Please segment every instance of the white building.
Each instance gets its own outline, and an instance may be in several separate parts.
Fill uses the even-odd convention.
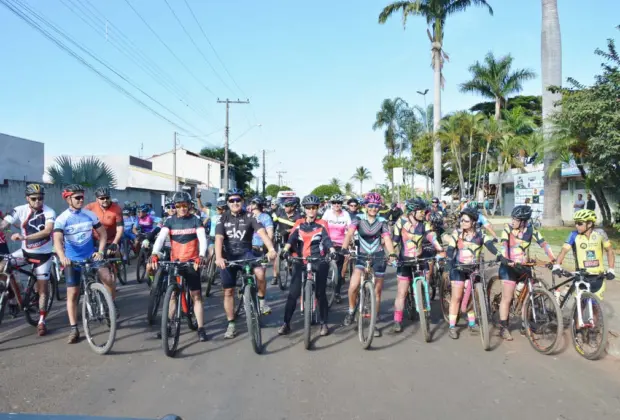
[[[24,181],[41,182],[44,174],[44,144],[40,142],[29,140],[0,133],[0,184],[6,180],[17,180]]]

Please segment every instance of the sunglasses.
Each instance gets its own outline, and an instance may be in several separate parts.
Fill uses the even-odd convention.
[[[439,202],[438,201],[434,201],[431,203],[435,204],[439,204]]]
[[[349,203],[349,206],[353,206],[357,207],[358,205],[358,203]]]
[[[460,222],[471,223],[472,221],[468,219],[462,218],[461,217]]]
[[[98,200],[107,201],[105,200],[110,200],[110,197],[98,197]]]
[[[369,209],[379,209],[380,207],[380,205],[376,204],[368,204],[365,206]]]
[[[577,226],[581,226],[585,224],[585,222],[581,221],[577,222],[575,222],[576,227]]]
[[[295,205],[293,204],[285,204],[284,207],[292,207]]]
[[[234,199],[230,199],[229,198],[228,203],[241,203],[243,200],[240,198],[236,198]]]
[[[38,201],[41,202],[45,199],[44,198],[43,196],[32,196],[27,198],[29,199],[29,200],[34,202]]]
[[[305,206],[304,208],[307,210],[318,210],[318,206]]]
[[[186,203],[177,203],[176,205],[175,203],[175,208],[177,209],[184,208],[186,209],[190,206]]]
[[[84,200],[84,196],[83,195],[81,196],[72,196],[72,198],[78,201],[82,201]]]
[[[332,202],[333,205],[341,205],[344,203],[337,201]]]

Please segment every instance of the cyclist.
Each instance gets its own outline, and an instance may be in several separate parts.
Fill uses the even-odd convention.
[[[267,213],[263,212],[264,202],[260,196],[255,196],[250,203],[250,208],[254,216],[265,229],[270,240],[273,242],[273,238],[274,230],[272,218]],[[271,309],[265,301],[266,289],[266,265],[260,265],[254,267],[254,273],[257,281],[258,293],[257,292],[261,312],[266,315],[271,313]],[[266,253],[266,248],[263,241],[256,231],[254,233],[252,239],[252,247],[254,256],[261,257]]]
[[[107,236],[106,250],[109,256],[119,256],[119,245],[123,235],[124,227],[122,211],[119,205],[111,202],[110,191],[108,187],[100,187],[95,190],[96,201],[85,206],[85,209],[94,213],[106,230]],[[96,231],[92,232],[96,241],[99,239]],[[109,279],[110,283],[115,279]],[[111,295],[114,299],[115,294]]]
[[[268,250],[267,256],[272,261],[276,255],[274,247],[263,226],[253,215],[242,210],[244,199],[243,190],[234,188],[226,194],[229,211],[222,214],[216,226],[215,248],[216,264],[220,270],[220,276],[224,293],[224,307],[228,323],[224,337],[229,339],[236,337],[236,328],[234,314],[234,296],[236,285],[236,278],[239,267],[226,267],[226,260],[230,261],[253,258],[252,249],[252,237],[255,232],[260,236]]]
[[[403,260],[421,258],[423,250],[422,241],[425,237],[435,250],[443,256],[443,249],[438,240],[429,223],[425,222],[426,202],[418,196],[407,201],[405,205],[406,209],[406,215],[398,220],[394,225],[393,240],[395,244],[400,244],[400,253],[399,260]],[[398,278],[397,294],[394,305],[394,324],[391,332],[398,333],[402,332],[402,323],[405,298],[409,290],[409,285],[413,277],[412,267],[400,266],[397,270],[397,280]]]
[[[514,268],[514,264],[525,262],[528,260],[530,246],[533,241],[537,242],[552,262],[556,263],[552,250],[541,234],[529,223],[532,214],[532,210],[530,206],[520,205],[513,208],[511,215],[512,219],[511,223],[505,225],[500,239],[501,245],[501,262],[498,274],[503,283],[502,292],[502,299],[500,303],[500,335],[504,340],[511,341],[513,338],[508,328],[509,322],[509,307],[515,292],[516,283],[520,277]],[[525,333],[524,327],[521,333]]]
[[[329,236],[334,247],[338,253],[336,258],[337,272],[337,283],[335,289],[335,302],[340,304],[341,300],[340,292],[343,282],[342,270],[344,263],[344,255],[340,253],[346,232],[352,222],[349,213],[342,210],[342,205],[344,201],[344,197],[340,194],[335,194],[330,198],[331,208],[327,209],[321,218],[323,221],[327,222]]]
[[[359,209],[359,204],[360,204],[358,199],[354,197],[351,197],[351,198],[347,200],[347,212],[348,212],[351,219],[352,219],[359,214],[361,214],[361,212]]]
[[[295,224],[296,221],[303,217],[297,209],[295,198],[286,198],[283,202],[283,207],[276,210],[273,217],[274,228],[280,235],[281,242],[279,245],[281,249],[288,240],[290,232]],[[279,275],[279,260],[276,259],[273,266],[274,274],[271,284],[274,285],[278,283]]]
[[[499,241],[499,239],[491,224],[487,218],[482,214],[480,212],[477,201],[472,201],[468,203],[468,207],[474,209],[478,214],[477,226],[484,229],[490,233],[493,238],[497,241]]]
[[[392,202],[394,203],[391,203],[391,209],[389,213],[387,218],[388,222],[392,224],[392,225],[402,216],[403,212],[398,206],[396,202]]]
[[[103,261],[107,237],[107,233],[105,228],[94,213],[83,208],[84,200],[84,187],[78,184],[71,184],[63,188],[62,196],[70,206],[58,216],[54,224],[54,248],[64,268],[64,272],[67,288],[67,311],[70,324],[70,333],[68,339],[69,344],[77,343],[79,339],[77,308],[79,294],[81,267],[75,267],[71,265],[72,261],[83,261],[91,258],[95,261]],[[115,285],[105,281],[110,279],[109,270],[105,267],[100,267],[98,271],[101,279],[109,292],[113,293]],[[93,236],[93,229],[97,231],[99,238],[97,251],[95,251]]]
[[[344,320],[344,326],[351,324],[355,310],[358,291],[360,284],[362,271],[365,269],[366,263],[365,257],[372,256],[373,260],[372,265],[375,278],[376,305],[377,313],[379,313],[384,276],[386,268],[385,255],[382,239],[385,243],[385,247],[389,254],[391,264],[397,256],[394,250],[390,235],[390,230],[386,219],[378,215],[379,209],[383,202],[381,195],[374,193],[368,193],[366,197],[367,205],[367,213],[356,216],[352,221],[345,238],[342,247],[343,253],[348,253],[348,247],[357,231],[359,235],[359,254],[356,261],[355,269],[351,276],[348,293],[349,299],[349,310]],[[380,329],[375,329],[375,336],[381,336]]]
[[[570,233],[558,256],[556,265],[552,268],[555,271],[561,270],[561,265],[567,253],[572,249],[575,260],[575,270],[585,269],[591,277],[590,282],[590,291],[595,294],[602,300],[606,287],[604,279],[597,279],[598,276],[605,273],[608,280],[613,280],[615,277],[614,266],[615,268],[615,254],[607,234],[603,229],[595,228],[595,224],[597,219],[595,212],[591,210],[583,209],[576,212],[573,217],[575,223],[576,229]],[[607,256],[608,268],[605,272],[603,261],[603,256],[604,250]]]
[[[22,241],[21,248],[12,254],[16,258],[22,258],[33,263],[35,275],[37,279],[37,290],[39,294],[39,311],[40,315],[37,330],[39,336],[44,336],[47,332],[45,321],[47,305],[48,285],[52,263],[53,245],[51,237],[56,215],[54,210],[44,204],[45,190],[40,184],[28,184],[25,189],[26,204],[15,207],[12,212],[0,221],[0,232],[11,225],[19,223],[21,233],[15,233],[10,237],[14,241]]]
[[[167,218],[154,244],[151,259],[152,270],[157,271],[159,259],[163,256],[161,252],[166,240],[170,237],[170,261],[193,262],[192,266],[180,268],[180,273],[185,278],[192,300],[198,328],[197,333],[199,341],[207,341],[208,337],[204,328],[204,312],[202,298],[200,277],[198,273],[199,266],[203,264],[207,248],[207,240],[204,227],[196,217],[190,213],[191,196],[186,192],[176,192],[171,200],[175,203],[176,214]],[[174,302],[177,297],[173,296]],[[176,303],[170,306],[175,307]]]
[[[310,257],[317,258],[325,255],[325,250],[328,249],[331,257],[335,258],[335,250],[327,230],[327,223],[316,220],[320,201],[316,195],[308,195],[302,199],[301,204],[306,212],[306,217],[297,221],[281,254],[281,259],[288,258],[289,250],[294,247],[295,252],[302,257]],[[316,295],[319,305],[320,335],[325,336],[330,333],[327,325],[328,309],[326,290],[328,267],[326,262],[312,263],[312,267],[316,274],[315,280],[316,290]],[[301,294],[302,282],[301,278],[305,265],[296,261],[293,265],[293,272],[284,315],[284,323],[278,330],[278,334],[285,335],[291,333],[290,322]]]
[[[459,333],[455,327],[464,290],[469,280],[469,274],[454,268],[454,264],[473,264],[478,263],[483,245],[496,256],[498,251],[494,244],[493,239],[486,235],[476,228],[479,216],[478,211],[472,207],[466,207],[459,214],[460,227],[444,237],[447,248],[447,255],[446,270],[449,274],[451,282],[451,299],[449,309],[449,336],[453,339],[458,339]],[[471,333],[479,332],[474,311],[472,310],[467,313],[468,321],[468,327]]]
[[[215,238],[215,230],[217,224],[222,214],[227,210],[227,205],[225,200],[221,199],[216,202],[216,213],[210,218],[210,222],[208,226],[209,242],[208,249],[208,253],[209,257],[213,254],[214,250]]]
[[[131,242],[129,243],[134,243],[136,236],[133,230],[137,229],[137,218],[130,215],[130,209],[126,207],[122,210],[123,222],[123,235]]]

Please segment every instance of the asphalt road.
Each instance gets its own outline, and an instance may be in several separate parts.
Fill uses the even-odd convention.
[[[118,302],[121,312],[121,323],[113,351],[104,357],[94,354],[84,340],[74,345],[65,344],[68,331],[64,302],[55,302],[52,316],[48,322],[50,334],[42,338],[21,318],[12,320],[8,316],[0,327],[0,412],[26,412],[152,418],[174,411],[185,419],[370,419],[453,418],[478,420],[482,418],[595,419],[620,419],[620,363],[612,359],[590,362],[578,356],[566,339],[563,351],[553,356],[538,355],[516,331],[514,342],[501,342],[493,330],[492,351],[483,351],[478,337],[463,331],[459,340],[449,339],[435,300],[432,343],[425,343],[417,323],[407,323],[403,334],[389,334],[396,283],[393,271],[389,268],[380,325],[385,335],[375,339],[371,350],[362,351],[353,327],[341,327],[346,305],[338,305],[330,314],[332,335],[317,338],[311,351],[304,350],[301,334],[303,323],[297,311],[291,336],[279,337],[276,331],[282,319],[285,294],[270,285],[268,299],[275,312],[264,319],[263,339],[266,345],[262,356],[253,353],[242,319],[237,323],[242,332],[233,340],[223,339],[225,324],[219,289],[206,303],[210,342],[198,343],[195,333],[184,328],[178,356],[172,359],[165,356],[153,331],[145,325],[148,287],[131,282],[120,289]]]

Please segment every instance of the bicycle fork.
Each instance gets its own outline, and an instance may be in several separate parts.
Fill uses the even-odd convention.
[[[416,277],[412,280],[412,287],[414,295],[414,299],[417,307],[418,298],[423,298],[417,295],[417,284],[420,280],[423,286],[424,302],[424,307],[425,311],[430,313],[431,309],[430,305],[429,286],[428,282],[425,277],[420,276]]]

